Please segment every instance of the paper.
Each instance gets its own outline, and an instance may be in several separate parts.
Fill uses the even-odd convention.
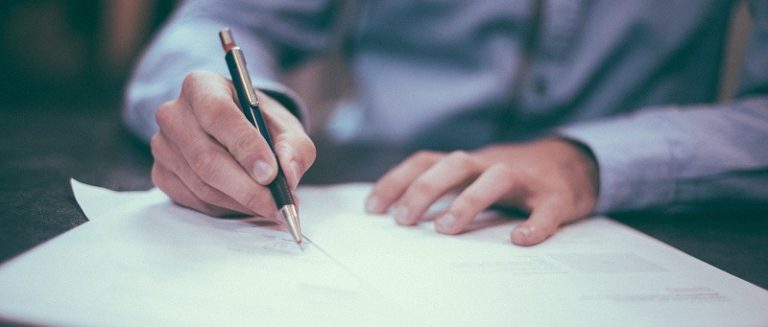
[[[605,325],[746,326],[768,325],[768,292],[607,218],[592,218],[565,227],[547,242],[534,247],[518,247],[509,243],[508,233],[518,221],[486,214],[479,229],[455,237],[436,234],[428,222],[411,228],[396,226],[391,218],[365,215],[361,204],[371,185],[357,184],[300,189],[302,226],[308,240],[304,252],[297,250],[289,234],[276,228],[242,221],[211,218],[174,205],[159,191],[119,193],[73,182],[74,194],[90,221],[0,266],[0,317],[27,322],[60,325],[367,325],[440,325],[461,326],[556,325],[581,326]]]
[[[212,218],[174,205],[159,191],[117,193],[75,182],[74,193],[90,221],[9,262],[0,269],[0,316],[49,325],[231,325],[331,325],[338,322],[351,324],[392,310],[363,284],[308,241],[301,252],[287,233],[241,221]]]
[[[313,240],[347,267],[405,306],[419,309],[426,317],[439,317],[440,321],[452,325],[510,326],[515,325],[596,326],[768,326],[768,292],[722,271],[652,238],[607,218],[591,218],[565,227],[544,243],[533,247],[519,247],[509,244],[509,233],[517,222],[486,215],[481,225],[493,226],[457,236],[447,236],[436,233],[431,222],[408,228],[397,226],[390,217],[371,217],[359,213],[370,186],[357,185],[309,190],[303,194],[303,216],[321,217],[326,227],[312,229]]]

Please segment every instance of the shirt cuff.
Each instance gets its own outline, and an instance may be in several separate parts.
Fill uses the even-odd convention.
[[[675,192],[673,165],[674,153],[673,148],[662,133],[657,132],[667,122],[651,117],[642,117],[646,119],[630,116],[605,121],[585,123],[565,127],[557,131],[559,136],[576,141],[589,147],[597,161],[599,173],[599,190],[595,213],[623,212],[658,207],[672,202]]]

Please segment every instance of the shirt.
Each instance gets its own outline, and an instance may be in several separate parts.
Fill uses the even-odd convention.
[[[585,144],[598,162],[600,182],[596,212],[682,207],[705,202],[734,201],[768,202],[768,148],[764,144],[768,131],[768,1],[750,1],[750,10],[755,21],[736,101],[715,103],[721,62],[733,2],[713,0],[640,1],[584,0],[511,1],[507,0],[462,1],[458,0],[362,0],[354,2],[355,15],[346,19],[341,32],[345,57],[354,77],[355,87],[345,98],[331,122],[329,131],[340,142],[395,144],[408,148],[469,149],[492,143],[518,141],[556,134]],[[187,1],[182,4],[140,60],[125,95],[124,117],[128,126],[145,140],[158,130],[153,113],[161,103],[177,97],[183,77],[192,70],[210,70],[228,76],[216,32],[229,25],[246,55],[255,85],[306,119],[306,109],[296,94],[277,82],[281,74],[308,59],[328,52],[334,43],[340,2],[324,0],[262,1]]]

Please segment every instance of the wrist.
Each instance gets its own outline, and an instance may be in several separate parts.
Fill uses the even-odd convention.
[[[575,159],[572,162],[577,173],[582,175],[586,179],[586,183],[588,186],[589,192],[594,195],[595,200],[598,198],[600,189],[599,165],[595,155],[589,146],[577,140],[559,136],[551,139],[553,142],[557,142],[566,146],[572,154],[572,155],[566,157]]]

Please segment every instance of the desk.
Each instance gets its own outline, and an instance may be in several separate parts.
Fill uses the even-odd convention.
[[[152,187],[149,175],[152,159],[146,146],[135,139],[120,126],[117,105],[102,105],[93,104],[67,108],[56,107],[4,108],[0,113],[0,224],[0,262],[4,262],[43,242],[87,221],[77,204],[70,189],[69,178],[73,177],[83,182],[118,190],[138,190]],[[760,207],[737,207],[713,210],[703,214],[670,215],[644,214],[622,215],[616,219],[732,274],[761,287],[768,288],[768,206]],[[305,182],[311,184],[358,181],[372,181],[403,156],[393,151],[366,148],[342,149],[327,148],[320,144],[317,164],[305,177]],[[342,155],[356,159],[343,163],[335,159]]]

